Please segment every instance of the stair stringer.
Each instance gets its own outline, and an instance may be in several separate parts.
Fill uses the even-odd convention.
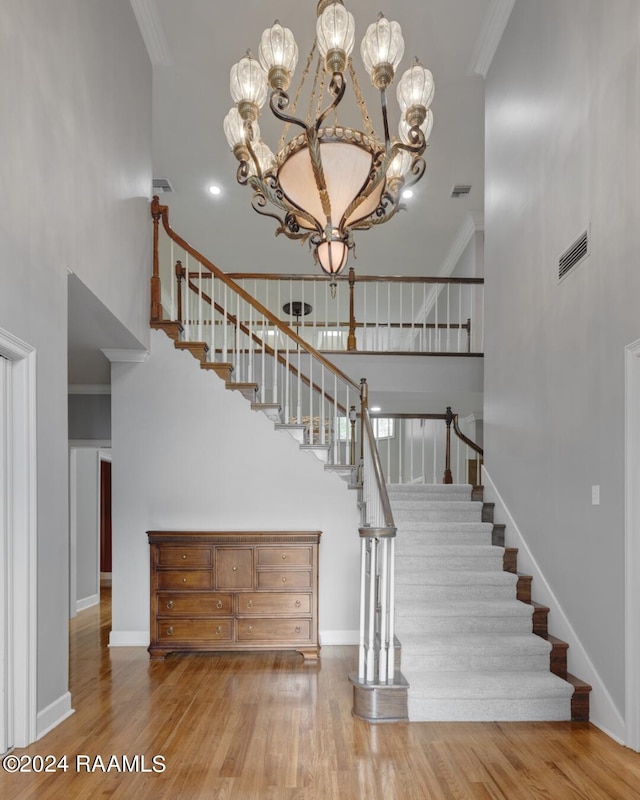
[[[114,506],[114,558],[123,578],[114,587],[114,639],[137,641],[149,629],[148,554],[142,533],[147,529],[206,530],[321,530],[319,592],[322,645],[358,643],[360,544],[357,534],[360,518],[354,495],[337,475],[329,473],[313,454],[301,454],[298,441],[274,431],[274,423],[262,414],[251,412],[250,403],[239,393],[225,390],[225,383],[209,370],[200,370],[190,353],[174,349],[173,342],[161,331],[151,331],[149,357],[142,365],[115,364],[112,371],[113,441],[118,450],[120,468],[113,480],[118,499]]]
[[[561,637],[569,644],[569,668],[571,672],[579,674],[585,678],[593,688],[591,693],[589,715],[590,721],[617,741],[624,742],[626,727],[622,716],[590,657],[532,554],[522,533],[485,467],[483,471],[483,480],[485,487],[485,499],[495,501],[498,517],[502,520],[506,520],[510,544],[519,548],[521,565],[527,572],[533,574],[536,597],[552,609],[554,634]]]

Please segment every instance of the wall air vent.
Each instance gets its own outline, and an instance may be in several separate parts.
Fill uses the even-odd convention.
[[[465,196],[469,194],[471,190],[471,185],[454,185],[451,192],[451,198],[457,198]]]
[[[580,263],[590,255],[590,244],[589,231],[587,228],[559,258],[559,265],[558,278],[561,280]]]
[[[153,179],[152,184],[154,193],[168,193],[173,192],[173,188],[168,179],[162,178],[157,179]]]

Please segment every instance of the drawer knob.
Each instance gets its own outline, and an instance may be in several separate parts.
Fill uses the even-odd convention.
[[[253,601],[251,600],[250,599],[247,603],[247,608],[253,608]]]
[[[187,583],[187,579],[185,576],[182,580],[183,583]]]
[[[253,630],[252,626],[248,626],[246,630],[248,634],[251,634]]]
[[[286,579],[287,581],[286,577],[282,577],[282,582],[285,583],[286,583]]]
[[[174,630],[173,626],[169,626],[167,629],[167,634],[168,636],[172,636],[174,632]]]
[[[216,606],[219,609],[221,609],[223,605],[222,601],[220,600],[218,600]]]
[[[187,555],[186,554],[182,554],[182,559],[185,560],[187,559]]]
[[[296,608],[299,608],[301,606],[301,602],[300,600],[296,600],[295,603]]]
[[[237,571],[237,566],[233,566],[232,569],[233,571]]]
[[[217,626],[215,630],[216,635],[220,635],[222,633],[222,629],[221,626]]]
[[[174,608],[174,602],[175,601],[171,600],[167,602],[166,607],[166,608],[170,610]]]
[[[301,631],[301,630],[300,626],[296,626],[295,631],[298,635]]]
[[[285,560],[286,560],[287,556],[286,554],[282,554],[282,559]]]

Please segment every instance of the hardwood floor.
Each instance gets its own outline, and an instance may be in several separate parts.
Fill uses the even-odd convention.
[[[530,800],[632,800],[640,797],[640,756],[618,745],[589,723],[407,723],[371,726],[351,717],[352,689],[346,675],[356,667],[355,647],[324,647],[318,665],[305,664],[297,653],[232,653],[170,656],[165,662],[151,662],[144,648],[106,648],[110,619],[108,592],[101,607],[82,611],[72,623],[70,642],[71,689],[76,713],[33,746],[14,752],[18,756],[67,756],[68,772],[0,774],[0,796],[6,800],[123,798],[247,800]],[[133,756],[144,756],[144,771],[121,773],[123,755],[134,765]],[[164,772],[153,772],[153,756],[164,756]],[[105,769],[112,755],[118,758],[105,773],[94,759],[100,755]]]

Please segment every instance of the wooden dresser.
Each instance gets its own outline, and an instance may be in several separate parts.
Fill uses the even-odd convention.
[[[318,547],[321,533],[316,531],[251,532],[203,531],[149,531],[150,557],[150,655],[152,659],[163,658],[172,651],[296,650],[307,660],[317,660],[319,651],[318,632]]]

